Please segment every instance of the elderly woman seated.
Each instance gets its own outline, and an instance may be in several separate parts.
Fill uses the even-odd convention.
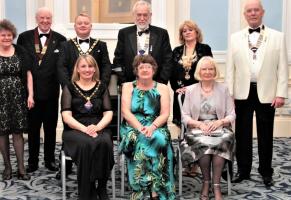
[[[187,87],[182,112],[182,122],[187,127],[187,131],[185,135],[185,140],[181,143],[182,161],[184,166],[188,166],[196,162],[198,162],[202,172],[203,180],[203,184],[199,199],[205,200],[209,199],[209,192],[211,176],[211,165],[212,167],[212,173],[213,189],[216,200],[222,199],[220,184],[221,174],[226,160],[232,161],[235,144],[234,135],[231,129],[231,124],[235,119],[234,103],[228,91],[227,87],[222,84],[215,81],[219,76],[219,72],[213,58],[206,56],[199,60],[194,76],[200,82]]]

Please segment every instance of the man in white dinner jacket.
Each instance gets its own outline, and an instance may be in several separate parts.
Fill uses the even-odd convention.
[[[266,187],[273,186],[273,181],[272,176],[273,172],[272,163],[273,137],[273,132],[275,109],[283,106],[288,94],[288,69],[286,49],[284,34],[268,27],[262,23],[263,16],[265,11],[260,0],[247,0],[244,7],[244,14],[248,27],[232,35],[231,38],[226,74],[226,81],[228,84],[231,95],[234,97],[237,117],[235,131],[237,146],[236,155],[238,168],[238,172],[233,182],[237,183],[250,178],[250,174],[252,165],[252,131],[253,113],[256,112],[259,164],[258,171],[262,177]]]

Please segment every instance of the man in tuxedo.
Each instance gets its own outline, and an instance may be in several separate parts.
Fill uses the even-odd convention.
[[[266,187],[272,186],[273,182],[272,175],[273,173],[272,162],[273,130],[275,109],[283,106],[285,98],[287,98],[288,86],[288,70],[286,48],[284,34],[268,27],[261,22],[264,15],[264,10],[260,0],[247,0],[244,9],[244,14],[248,27],[232,35],[231,40],[227,67],[226,74],[227,72],[226,80],[228,84],[230,92],[234,96],[237,117],[236,118],[235,131],[237,146],[236,155],[238,168],[238,172],[233,182],[238,183],[246,179],[249,179],[252,165],[252,131],[253,113],[256,113],[259,164],[258,171],[262,177]]]
[[[132,64],[133,60],[136,55],[150,54],[154,57],[158,65],[158,70],[154,78],[156,81],[167,84],[171,74],[172,68],[172,60],[171,62],[172,52],[170,44],[168,32],[164,29],[154,26],[150,25],[152,13],[151,10],[151,5],[146,1],[141,0],[137,1],[133,7],[133,13],[135,25],[121,29],[118,34],[118,40],[114,55],[113,66],[116,71],[118,71],[119,82],[121,83],[135,80],[136,78],[133,72]]]
[[[41,125],[43,125],[44,135],[44,155],[45,167],[52,171],[57,171],[58,167],[55,163],[55,149],[56,131],[58,116],[59,83],[57,77],[57,65],[56,67],[61,42],[66,41],[66,38],[62,35],[52,30],[51,31],[52,18],[52,14],[49,9],[44,7],[37,10],[36,15],[36,21],[38,25],[35,29],[26,31],[20,34],[17,41],[17,44],[22,45],[29,53],[34,63],[33,71],[34,87],[34,92],[35,106],[30,110],[28,115],[29,125],[28,139],[29,149],[29,155],[27,172],[32,172],[38,169],[40,142],[40,133]]]
[[[90,37],[92,26],[91,19],[86,13],[82,13],[76,17],[74,26],[77,37],[73,38],[62,44],[61,48],[60,55],[57,66],[58,66],[58,70],[59,80],[62,86],[66,85],[70,82],[73,71],[74,66],[77,59],[79,55],[86,54],[91,54],[95,59],[98,65],[100,72],[100,80],[108,85],[110,80],[111,72],[111,62],[110,62],[106,43],[97,39]]]

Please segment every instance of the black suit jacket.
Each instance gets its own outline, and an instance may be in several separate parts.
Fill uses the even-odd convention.
[[[114,55],[115,55],[113,62],[113,68],[122,68],[122,72],[120,75],[120,82],[126,82],[135,80],[136,78],[134,74],[132,65],[134,58],[137,54],[137,39],[136,32],[137,34],[137,29],[136,25],[127,27],[120,30],[118,36],[118,40]],[[170,44],[168,32],[164,29],[149,25],[150,35],[150,42],[149,47],[150,51],[149,54],[153,56],[156,61],[158,65],[158,70],[154,79],[159,82],[167,84],[171,74],[172,70],[172,61],[171,63],[172,56],[172,52]]]
[[[67,85],[71,82],[71,79],[75,63],[79,56],[79,52],[76,46],[71,39],[70,41],[65,42],[62,44],[60,56],[58,62],[58,70],[59,80],[62,86]],[[109,59],[108,53],[107,46],[105,42],[99,40],[96,45],[93,49],[90,54],[94,57],[98,65],[100,73],[100,80],[108,86],[110,80],[111,72],[111,63]],[[90,47],[96,40],[92,38],[91,38],[90,39]]]
[[[190,71],[189,70],[190,79],[186,80],[185,77],[185,71],[183,67],[179,62],[179,61],[183,55],[183,53],[184,45],[179,46],[174,49],[173,52],[173,70],[172,75],[170,80],[171,86],[174,91],[178,89],[179,88],[194,84],[198,82],[194,77],[194,75],[198,61],[204,56],[213,56],[212,53],[210,46],[206,44],[198,43],[197,43],[195,47],[196,52],[197,56],[197,61],[193,63],[192,64]]]
[[[23,46],[30,57],[33,61],[33,66],[32,70],[34,90],[34,98],[37,100],[43,100],[54,99],[59,97],[59,84],[57,76],[57,62],[59,54],[60,45],[63,41],[67,41],[65,37],[57,32],[51,31],[51,38],[48,44],[48,47],[40,65],[38,63],[38,59],[35,51],[34,34],[34,30],[29,30],[24,32],[20,34],[17,40],[17,44]]]

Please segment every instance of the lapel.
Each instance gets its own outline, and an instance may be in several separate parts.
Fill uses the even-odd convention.
[[[250,70],[250,66],[252,65],[252,62],[249,55],[249,47],[248,38],[249,34],[248,32],[248,28],[244,28],[246,29],[242,30],[242,39],[241,42],[243,43],[238,45],[241,47],[242,47],[245,59],[248,63],[249,68]]]
[[[44,56],[45,58],[51,51],[52,53],[52,51],[54,48],[56,41],[54,40],[56,40],[55,35],[52,30],[51,33],[52,34],[50,40],[49,42],[48,40],[47,50]]]
[[[135,27],[134,25],[132,29],[129,33],[128,36],[130,43],[131,48],[133,52],[133,55],[136,55],[137,53],[137,38],[136,34],[137,30],[136,24]]]
[[[89,44],[89,48],[92,46],[96,39],[95,39],[91,37],[90,36]]]
[[[258,53],[258,65],[260,66],[260,70],[261,72],[263,65],[262,67],[265,55],[266,48],[269,40],[268,41],[269,36],[268,38],[269,33],[269,29],[265,26],[264,35],[262,43],[260,47],[261,48],[259,52]]]
[[[264,60],[266,47],[269,40],[268,39],[269,30],[265,25],[265,31],[263,40],[261,46],[259,48],[261,49],[258,52],[257,58],[258,60],[258,66],[260,67],[260,71],[262,69],[262,65]],[[249,55],[248,37],[248,28],[245,28],[243,31],[243,37],[241,46],[243,47],[246,60],[248,61],[248,65],[249,67],[252,66],[252,60],[250,56]]]
[[[156,49],[152,48],[156,46],[157,39],[158,37],[157,38],[157,34],[153,29],[151,25],[149,27],[150,31],[150,35],[149,48],[149,54],[152,55],[154,50]]]
[[[79,56],[79,52],[76,46],[72,40],[71,38],[71,40],[69,40],[72,50],[71,51],[72,54],[75,55],[76,60]],[[75,38],[72,38],[75,40],[76,40],[76,36]]]

